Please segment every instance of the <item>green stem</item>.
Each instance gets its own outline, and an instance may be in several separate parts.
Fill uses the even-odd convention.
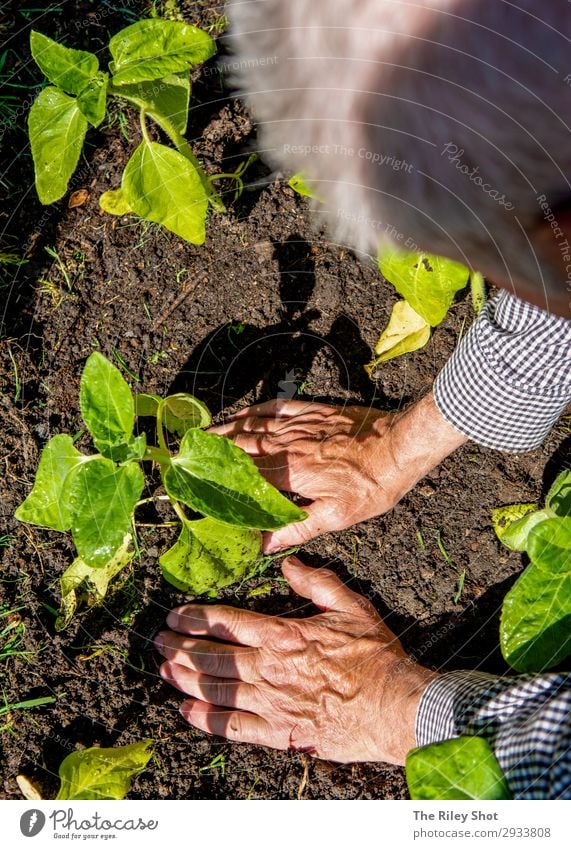
[[[140,113],[140,124],[143,137],[146,143],[150,144],[151,141],[149,137],[146,125],[145,116],[146,118],[146,110],[141,108]]]
[[[136,503],[135,508],[136,508],[148,503],[153,503],[158,500],[170,500],[170,497],[167,495],[158,495],[160,496],[155,496],[147,498],[141,500]]]
[[[171,499],[172,507],[184,526],[188,524],[189,521],[184,512],[180,503]]]
[[[476,315],[478,315],[485,303],[486,299],[486,285],[483,275],[479,272],[472,272],[470,275],[470,283],[473,308]]]
[[[108,93],[117,97],[121,97],[138,108],[161,128],[170,139],[180,153],[194,166],[198,173],[212,207],[218,212],[225,212],[226,208],[221,198],[213,188],[199,161],[194,154],[188,142],[167,117],[154,110],[142,99],[132,95],[123,93],[120,88],[109,84]]]

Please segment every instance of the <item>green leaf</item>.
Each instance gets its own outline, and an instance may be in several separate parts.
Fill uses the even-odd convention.
[[[129,204],[122,189],[120,189],[106,191],[101,196],[99,200],[100,207],[103,211],[114,215],[121,216],[133,212],[133,210]]]
[[[551,517],[551,511],[537,509],[535,504],[516,504],[498,508],[492,510],[492,522],[495,533],[502,544],[512,550],[522,551],[526,550],[529,533],[538,524]]]
[[[527,552],[531,561],[546,570],[553,573],[571,573],[571,517],[567,518],[552,518],[538,525],[530,532],[527,543]]]
[[[94,747],[71,753],[62,762],[59,769],[60,788],[55,800],[122,800],[130,789],[132,778],[144,769],[152,756],[152,740],[144,740],[137,743],[115,748],[100,748]]]
[[[290,178],[287,185],[294,190],[298,194],[302,196],[313,198],[321,202],[324,202],[323,198],[319,197],[311,187],[310,189],[309,182],[316,182],[314,181],[307,181],[303,174],[299,173]]]
[[[134,551],[131,546],[132,534],[126,534],[122,545],[108,563],[101,567],[92,567],[77,557],[60,578],[61,603],[58,617],[55,624],[56,631],[64,630],[69,624],[72,619],[78,605],[82,601],[86,601],[89,607],[95,606],[103,601],[106,595],[110,581],[133,559]]]
[[[157,413],[157,417],[161,417],[162,422],[169,432],[174,433],[182,437],[190,428],[205,428],[211,424],[212,418],[207,406],[192,395],[183,393],[168,396],[160,403]]]
[[[438,325],[445,317],[454,299],[456,293],[467,285],[469,280],[469,269],[463,265],[448,259],[428,254],[395,251],[391,249],[380,254],[378,260],[380,270],[383,275],[408,302],[413,309],[432,326]]]
[[[125,536],[131,532],[134,508],[141,495],[144,484],[144,476],[138,465],[134,462],[118,467],[109,459],[97,458],[80,467],[72,477],[71,484],[65,491],[73,512],[71,531],[79,556],[89,566],[100,568],[109,563],[124,542]]]
[[[522,673],[543,671],[560,663],[571,651],[571,572],[557,572],[544,569],[533,562],[518,579],[504,599],[500,624],[500,645],[504,658],[513,668]]]
[[[108,45],[114,61],[110,65],[113,75],[113,84],[118,86],[163,78],[168,75],[188,70],[194,65],[204,62],[216,53],[216,45],[212,38],[205,32],[196,27],[177,22],[158,19],[140,21],[124,29],[112,38]]]
[[[139,393],[134,396],[135,404],[135,415],[138,417],[156,417],[157,413],[158,407],[162,400],[160,396],[151,394]]]
[[[496,800],[512,798],[501,769],[488,742],[481,737],[459,737],[412,750],[406,757],[406,778],[412,800]]]
[[[98,127],[104,119],[106,111],[106,103],[109,74],[102,72],[98,72],[94,78],[79,95],[77,99],[77,103],[82,113],[94,127]]]
[[[169,230],[187,241],[196,244],[203,244],[205,240],[205,223],[208,204],[207,195],[200,175],[190,161],[173,149],[154,142],[148,143],[144,141],[138,146],[123,172],[122,187],[125,198],[135,213],[146,220],[162,224]]]
[[[235,527],[210,518],[186,523],[175,545],[161,556],[159,560],[164,578],[180,590],[195,595],[217,595],[220,589],[245,577],[259,559],[261,551],[261,531]]]
[[[394,306],[387,326],[381,335],[375,347],[376,356],[365,368],[371,378],[374,369],[382,363],[396,357],[416,350],[426,345],[430,338],[431,331],[430,326],[405,300],[397,302]]]
[[[88,462],[89,458],[77,451],[70,436],[61,434],[54,437],[49,441],[42,451],[33,488],[28,496],[15,512],[15,517],[20,521],[53,529],[62,532],[70,529],[72,521],[72,513],[64,493],[64,485],[72,473],[84,462]]]
[[[558,516],[563,517],[567,517],[571,516],[571,470],[566,470],[557,477],[546,498],[546,506]]]
[[[99,67],[98,59],[94,54],[84,51],[67,48],[33,29],[30,36],[30,44],[32,56],[39,67],[49,81],[71,95],[79,95],[97,74]]]
[[[123,85],[118,92],[119,95],[137,98],[146,104],[149,112],[156,112],[168,119],[179,133],[186,132],[191,87],[190,82],[190,71],[177,74],[171,74],[161,79],[154,79],[147,82],[130,85]]]
[[[274,529],[305,519],[306,514],[281,494],[263,478],[251,458],[229,439],[197,429],[186,431],[181,443],[179,453],[171,459],[171,464],[164,473],[164,485],[169,495],[207,516],[232,524],[247,528]]]
[[[42,90],[32,105],[28,120],[28,127],[35,172],[36,187],[41,204],[50,204],[60,199],[65,193],[70,179],[77,165],[84,141],[88,123],[78,106],[77,101],[56,88],[50,86]]]
[[[80,406],[82,415],[97,448],[104,456],[114,460],[121,461],[134,457],[141,457],[144,452],[146,441],[144,437],[133,438],[134,414],[134,401],[131,389],[117,368],[98,352],[93,352],[87,360],[81,377],[80,390]]]

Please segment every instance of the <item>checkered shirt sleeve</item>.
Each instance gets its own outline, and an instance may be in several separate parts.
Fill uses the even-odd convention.
[[[435,401],[443,417],[459,431],[483,446],[509,452],[524,452],[538,447],[571,400],[571,321],[550,314],[504,291],[487,302],[476,320],[436,379],[434,386]]]
[[[571,674],[551,674],[499,677],[479,672],[460,671],[444,674],[431,682],[421,699],[416,718],[417,745],[422,746],[459,736],[478,736],[486,738],[492,747],[515,799],[571,799]]]

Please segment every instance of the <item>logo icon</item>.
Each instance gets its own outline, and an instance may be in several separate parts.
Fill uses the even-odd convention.
[[[45,824],[46,818],[44,813],[38,809],[32,809],[25,812],[20,819],[20,828],[23,835],[29,837],[35,837],[41,832]]]

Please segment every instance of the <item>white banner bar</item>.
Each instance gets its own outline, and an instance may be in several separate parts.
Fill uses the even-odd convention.
[[[491,841],[503,846],[561,849],[570,845],[569,831],[570,805],[565,801],[502,802],[310,801],[226,801],[191,800],[187,801],[59,802],[35,802],[4,801],[0,803],[1,843],[7,849],[84,845],[110,846],[119,849],[179,849],[217,849],[224,846],[233,849],[309,849],[346,849],[366,847],[405,849],[412,847],[484,847]]]

